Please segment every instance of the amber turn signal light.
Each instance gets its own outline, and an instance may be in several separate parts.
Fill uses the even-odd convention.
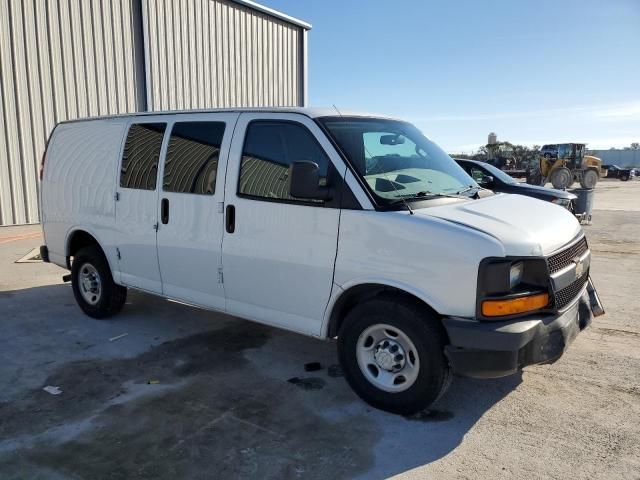
[[[496,300],[486,300],[482,302],[482,314],[487,317],[507,316],[537,310],[546,307],[549,302],[549,295],[546,293],[532,295],[512,299]]]

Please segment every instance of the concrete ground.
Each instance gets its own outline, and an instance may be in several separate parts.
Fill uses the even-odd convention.
[[[431,412],[409,419],[373,410],[358,399],[332,367],[337,363],[334,345],[131,291],[123,314],[104,322],[84,316],[75,303],[70,286],[61,282],[62,268],[40,263],[13,263],[42,242],[37,227],[0,228],[0,478],[84,479],[191,478],[384,478],[396,475],[402,478],[640,478],[640,241],[640,182],[604,181],[598,186],[592,226],[584,226],[593,253],[592,274],[607,312],[577,338],[565,355],[553,365],[528,367],[521,375],[485,382],[459,378]],[[304,372],[306,362],[321,362],[322,370]],[[54,396],[42,390],[46,386],[58,386],[63,392]],[[294,377],[302,379],[295,384],[286,381]]]

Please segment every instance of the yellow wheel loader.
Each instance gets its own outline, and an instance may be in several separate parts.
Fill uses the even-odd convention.
[[[539,162],[540,177],[539,184],[544,185],[550,181],[555,189],[564,189],[569,187],[577,180],[583,188],[590,189],[595,187],[600,177],[602,161],[597,157],[585,155],[585,144],[571,143],[547,145],[542,147]]]

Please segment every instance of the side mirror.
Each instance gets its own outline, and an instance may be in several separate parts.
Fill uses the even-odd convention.
[[[302,199],[327,201],[331,199],[331,192],[329,186],[320,186],[319,183],[320,178],[318,165],[314,162],[310,161],[295,161],[289,168],[289,192],[292,197]]]
[[[494,182],[494,177],[489,175],[483,175],[481,179],[478,182],[479,185],[484,188],[489,188],[493,186]]]

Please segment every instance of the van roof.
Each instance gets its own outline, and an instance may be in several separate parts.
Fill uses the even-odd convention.
[[[304,107],[231,107],[229,108],[199,109],[183,110],[148,111],[101,116],[87,117],[67,120],[60,122],[61,124],[74,122],[115,118],[120,118],[165,115],[203,113],[236,112],[242,113],[246,112],[277,113],[295,113],[305,115],[311,118],[315,118],[329,116],[352,116],[376,118],[394,118],[387,115],[350,111],[338,111],[334,108]]]

